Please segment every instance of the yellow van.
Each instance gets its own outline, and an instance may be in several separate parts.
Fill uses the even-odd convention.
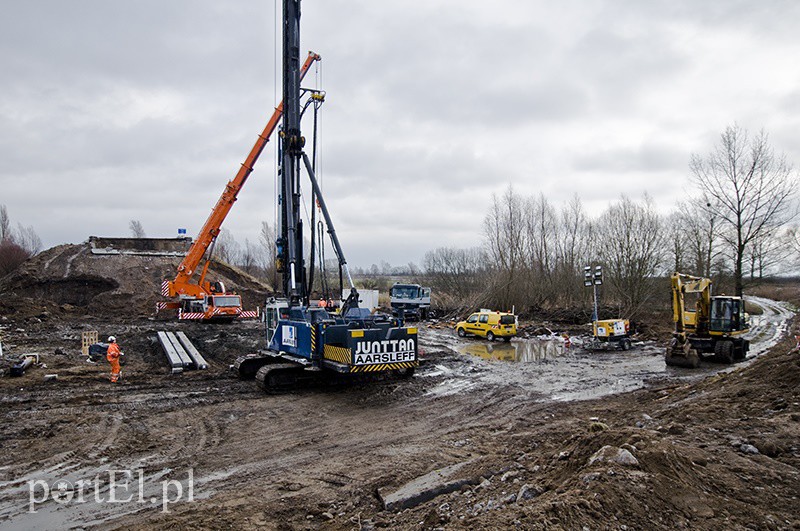
[[[464,337],[467,335],[473,335],[484,337],[490,341],[500,338],[507,342],[517,334],[517,320],[514,314],[481,309],[478,313],[474,313],[465,320],[457,323],[456,327],[456,331],[459,337]]]

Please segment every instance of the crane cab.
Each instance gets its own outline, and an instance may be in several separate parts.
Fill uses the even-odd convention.
[[[241,297],[236,294],[205,294],[200,298],[186,298],[181,301],[179,318],[184,319],[205,320],[221,322],[230,321],[239,317],[242,312],[242,308]]]

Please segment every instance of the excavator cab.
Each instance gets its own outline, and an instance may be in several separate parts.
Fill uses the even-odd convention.
[[[749,327],[747,322],[744,305],[744,301],[738,297],[728,297],[718,296],[712,298],[711,303],[709,326],[710,332],[727,333],[742,331]]]

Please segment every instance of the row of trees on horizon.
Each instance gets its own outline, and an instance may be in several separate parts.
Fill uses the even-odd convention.
[[[689,168],[696,193],[678,204],[668,216],[658,214],[649,195],[637,200],[624,195],[597,217],[589,218],[578,195],[559,207],[541,194],[525,197],[509,186],[502,195],[494,195],[483,223],[483,239],[477,247],[464,249],[445,247],[428,251],[420,265],[393,266],[385,262],[351,270],[362,288],[387,290],[393,278],[402,277],[433,287],[436,306],[467,311],[480,306],[526,310],[588,307],[591,292],[583,286],[583,267],[601,265],[604,271],[603,304],[618,308],[619,315],[632,316],[653,304],[664,306],[664,278],[674,271],[715,279],[716,285],[741,296],[745,281],[790,271],[800,253],[800,234],[795,226],[798,175],[783,155],[776,155],[765,132],[752,135],[735,125],[722,132],[719,142],[707,155],[692,155]],[[214,256],[276,286],[280,285],[275,266],[275,228],[263,221],[258,241],[241,244],[224,228],[214,244]],[[0,277],[40,250],[41,241],[31,227],[12,228],[5,206],[0,206]],[[327,276],[316,274],[313,289],[322,292],[324,285],[338,287],[338,269],[331,250],[316,244],[314,263],[326,265]],[[134,237],[146,237],[141,221],[132,220],[129,227]]]

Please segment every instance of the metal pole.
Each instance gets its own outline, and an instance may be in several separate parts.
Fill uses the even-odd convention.
[[[598,311],[597,290],[597,285],[593,283],[594,304],[593,321],[597,321],[598,319]]]
[[[310,161],[307,155],[303,152],[302,157],[311,182],[327,225],[329,234],[339,261],[340,266],[344,269],[351,289],[355,288],[354,284],[340,244],[337,236],[324,199],[318,184]]]
[[[283,125],[284,143],[282,171],[282,196],[283,216],[285,223],[283,231],[285,239],[288,273],[284,273],[284,289],[291,305],[299,304],[305,295],[298,287],[298,276],[303,275],[302,236],[298,230],[300,226],[299,169],[299,160],[304,141],[300,131],[300,82],[299,77],[300,61],[299,57],[300,37],[300,0],[283,0],[284,15],[283,22],[283,82],[284,120]]]

